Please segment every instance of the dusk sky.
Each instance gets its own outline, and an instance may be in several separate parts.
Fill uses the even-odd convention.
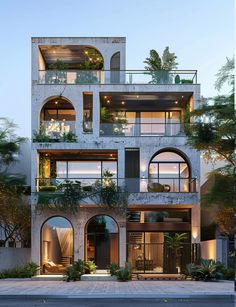
[[[161,53],[166,46],[170,46],[170,51],[175,52],[178,57],[179,69],[198,69],[198,81],[201,85],[201,91],[203,96],[211,96],[216,94],[214,87],[215,76],[218,70],[225,62],[227,57],[232,57],[234,50],[234,0],[226,0],[120,0],[116,1],[106,0],[92,1],[70,0],[1,0],[0,15],[1,28],[0,26],[1,45],[0,49],[1,63],[0,86],[2,97],[1,102],[0,117],[7,117],[20,126],[16,132],[23,136],[30,136],[31,83],[30,79],[31,69],[31,36],[37,36],[86,36],[125,36],[127,40],[126,55],[127,69],[144,69],[143,61],[149,54],[149,49],[155,49]]]

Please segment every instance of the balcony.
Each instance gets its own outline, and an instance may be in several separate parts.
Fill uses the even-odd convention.
[[[89,84],[175,84],[180,85],[193,84],[197,84],[197,70],[189,70],[157,71],[135,70],[39,70],[39,74],[38,81],[39,84],[72,84],[84,85]]]
[[[107,123],[100,123],[100,136],[115,137],[115,136],[120,137],[129,137],[162,136],[170,137],[175,136],[185,136],[185,124],[181,123],[131,123],[123,124],[115,123],[111,124]]]
[[[43,121],[41,124],[44,130],[46,135],[52,139],[58,139],[64,135],[68,134],[70,132],[74,134],[75,134],[75,121],[61,121],[52,120],[48,121]]]
[[[154,178],[113,178],[108,180],[115,182],[117,186],[124,187],[128,193],[193,193],[197,192],[197,182],[196,178],[166,178],[152,179]],[[67,183],[68,181],[73,183],[75,185],[79,185],[83,191],[87,192],[91,192],[94,184],[99,181],[102,181],[102,184],[107,185],[107,178],[77,178],[67,178],[65,177],[55,178],[49,177],[51,178],[36,178],[36,192],[59,192],[63,191],[63,185]]]

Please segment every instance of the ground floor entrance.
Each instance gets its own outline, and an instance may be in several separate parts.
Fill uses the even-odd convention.
[[[104,215],[98,215],[93,218],[89,221],[87,225],[86,240],[86,252],[85,259],[88,260],[94,261],[98,269],[107,269],[110,263],[119,263],[119,233],[117,224],[114,219],[108,216]]]

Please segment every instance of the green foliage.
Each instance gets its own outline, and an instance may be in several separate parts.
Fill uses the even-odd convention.
[[[153,49],[151,50],[150,51],[150,56],[146,58],[144,62],[147,65],[144,67],[146,71],[147,70],[152,77],[152,79],[149,83],[153,84],[164,83],[169,83],[170,81],[170,77],[168,71],[173,70],[171,69],[176,69],[178,65],[177,61],[176,63],[177,56],[175,56],[175,53],[170,53],[169,48],[170,47],[166,47],[164,50],[161,59],[157,51]]]
[[[176,233],[173,235],[169,235],[165,234],[165,242],[169,248],[173,249],[173,250],[177,251],[183,248],[183,244],[187,239],[187,234],[185,233]]]
[[[119,265],[116,263],[111,263],[108,268],[108,272],[109,271],[111,276],[117,275],[117,271],[119,270]]]
[[[187,266],[187,270],[186,274],[195,280],[199,280],[208,281],[222,278],[223,276],[222,272],[223,268],[223,265],[219,262],[215,262],[214,260],[210,259],[201,259],[199,265],[195,264],[188,264]]]
[[[181,79],[181,83],[184,84],[192,84],[193,82],[193,80],[191,79]]]
[[[222,271],[221,271],[224,277],[224,279],[229,280],[234,280],[235,276],[235,269],[233,268],[223,268]]]
[[[188,144],[196,149],[204,152],[204,157],[207,161],[224,160],[232,167],[235,167],[234,151],[235,141],[235,134],[236,116],[234,110],[234,87],[232,82],[234,71],[234,61],[227,59],[226,65],[219,71],[216,83],[217,88],[219,89],[227,82],[233,87],[228,95],[219,95],[215,97],[206,99],[202,97],[200,107],[190,113],[190,118],[194,120],[194,123],[189,127],[188,134]]]
[[[101,107],[100,110],[100,122],[103,123],[113,123],[113,113],[112,115],[111,110],[106,107]]]
[[[77,142],[77,138],[75,134],[76,133],[74,133],[71,131],[67,132],[69,133],[63,133],[63,134],[60,139],[60,142],[70,142],[68,143],[73,142]]]
[[[17,126],[12,122],[5,118],[0,118],[0,172],[4,172],[10,164],[16,161],[16,156],[20,151],[20,144],[21,144],[27,139],[20,137],[19,137],[15,134],[15,130]]]
[[[80,206],[80,201],[88,195],[82,191],[81,187],[81,183],[78,181],[73,182],[66,180],[57,187],[57,192],[55,193],[38,192],[38,201],[36,207],[36,212],[41,213],[46,210],[53,212],[61,212],[59,211],[75,214],[77,213]]]
[[[43,143],[44,142],[48,143],[52,141],[51,140],[49,136],[47,135],[46,134],[45,130],[43,126],[40,126],[39,132],[35,131],[33,133],[33,142]]]
[[[73,265],[66,268],[65,274],[63,279],[68,282],[71,281],[77,281],[81,279],[81,275],[86,274],[90,274],[95,272],[96,270],[96,266],[93,261],[86,261],[79,259],[77,260],[79,261],[75,261]]]
[[[18,267],[12,269],[8,269],[1,271],[0,272],[0,279],[11,278],[30,278],[35,275],[39,269],[39,266],[36,264],[32,262],[30,262],[24,266]]]
[[[121,214],[126,214],[128,203],[128,194],[125,190],[124,188],[117,186],[115,179],[111,178],[114,176],[108,171],[103,172],[103,176],[102,180],[97,180],[92,187],[92,192],[91,197],[98,206],[100,206],[116,210],[117,211]]]
[[[176,75],[175,78],[175,84],[180,84],[181,80],[179,75]]]
[[[85,270],[85,274],[92,274],[96,272],[96,266],[94,262],[89,260],[88,260],[84,262]]]
[[[58,187],[54,186],[50,185],[51,186],[40,186],[39,189],[40,192],[55,192],[57,188]]]
[[[118,280],[121,281],[127,281],[131,280],[132,276],[132,267],[130,263],[126,262],[125,265],[125,267],[121,267],[121,268],[117,270],[116,275]]]
[[[68,69],[68,64],[64,63],[64,61],[59,59],[57,59],[56,62],[49,65],[49,69],[58,70],[64,70]]]

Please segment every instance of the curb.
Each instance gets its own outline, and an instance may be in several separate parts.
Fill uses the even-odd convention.
[[[194,295],[188,294],[158,294],[156,295],[152,294],[148,294],[142,293],[144,294],[112,294],[108,295],[100,294],[91,294],[87,295],[81,294],[82,295],[77,294],[73,295],[57,295],[43,294],[39,295],[35,294],[18,294],[10,295],[8,294],[4,295],[0,295],[0,299],[26,299],[30,300],[37,299],[94,299],[135,299],[157,299],[161,300],[166,299],[185,299],[204,300],[208,299],[227,300],[233,300],[236,296],[233,294],[192,294]]]

